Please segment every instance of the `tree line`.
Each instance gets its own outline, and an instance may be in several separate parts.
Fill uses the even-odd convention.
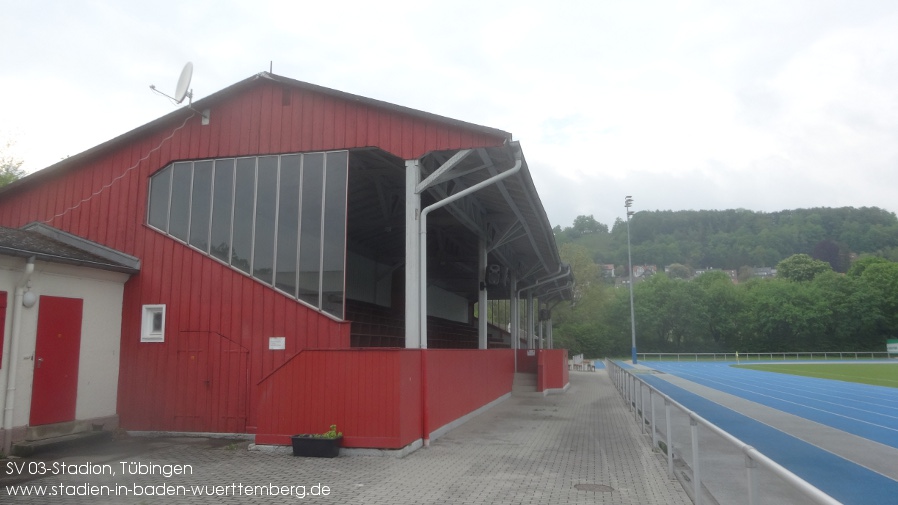
[[[631,218],[634,264],[658,264],[659,273],[633,285],[637,343],[640,352],[785,352],[816,351],[885,351],[886,340],[898,338],[898,263],[894,262],[898,238],[898,219],[891,213],[874,208],[812,209],[767,214],[745,211],[641,212]],[[631,340],[629,289],[602,276],[599,263],[626,265],[626,223],[619,221],[609,230],[587,215],[568,228],[555,228],[562,260],[571,264],[576,278],[575,303],[556,306],[552,315],[556,345],[592,357],[629,355]],[[662,267],[672,263],[734,269],[745,265],[776,266],[778,275],[772,279],[744,279],[738,283],[721,270],[713,270],[691,279],[663,273]],[[744,244],[738,251],[728,253],[719,244]],[[751,256],[753,232],[758,256]],[[697,223],[690,223],[690,217],[699,218]]]
[[[744,267],[772,267],[790,255],[803,253],[828,262],[836,272],[845,273],[849,267],[852,254],[868,253],[898,261],[898,219],[894,213],[876,207],[799,209],[768,213],[740,209],[689,211],[639,211],[629,219],[633,264],[655,264],[659,266],[682,264],[694,269],[704,268],[737,269]],[[591,216],[578,216],[570,227],[555,226],[555,238],[559,246],[568,243],[581,245],[590,250],[593,260],[601,264],[613,264],[624,272],[627,261],[627,222],[619,218],[610,227],[597,221]]]

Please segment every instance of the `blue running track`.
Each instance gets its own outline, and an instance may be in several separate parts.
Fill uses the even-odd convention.
[[[894,503],[898,492],[898,482],[853,463],[817,447],[678,387],[658,377],[642,375],[642,379],[685,406],[766,455],[827,494],[847,505],[861,505]]]
[[[730,363],[653,363],[647,366],[688,380],[715,389],[841,430],[898,449],[898,388],[894,388],[797,376],[732,367]],[[898,375],[898,363],[894,368]]]

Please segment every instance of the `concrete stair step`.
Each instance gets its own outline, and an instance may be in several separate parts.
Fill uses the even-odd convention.
[[[537,379],[536,374],[526,373],[515,373],[512,391],[514,393],[520,393],[537,392]]]
[[[30,456],[38,452],[81,444],[88,443],[97,443],[109,441],[112,437],[112,431],[86,431],[82,432],[35,440],[26,440],[14,443],[11,449],[12,454],[22,457]]]

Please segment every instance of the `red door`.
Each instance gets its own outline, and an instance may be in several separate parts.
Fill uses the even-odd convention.
[[[249,379],[247,363],[248,350],[220,334],[213,332],[187,331],[178,334],[178,370],[177,374],[178,392],[174,421],[175,431],[200,431],[242,433],[246,430],[247,403]]]
[[[40,296],[39,307],[30,418],[29,424],[33,426],[70,421],[75,419],[83,301],[82,299]]]
[[[0,291],[0,362],[2,362],[2,358],[3,356],[2,351],[4,342],[5,324],[6,319],[7,297],[7,291]],[[5,394],[5,392],[1,392],[0,394]]]

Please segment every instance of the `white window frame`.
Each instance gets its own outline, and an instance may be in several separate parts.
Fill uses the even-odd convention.
[[[165,314],[166,306],[163,304],[155,304],[151,305],[143,305],[142,311],[141,334],[141,342],[164,342],[165,338]],[[158,313],[161,317],[161,328],[154,328],[154,321]]]

